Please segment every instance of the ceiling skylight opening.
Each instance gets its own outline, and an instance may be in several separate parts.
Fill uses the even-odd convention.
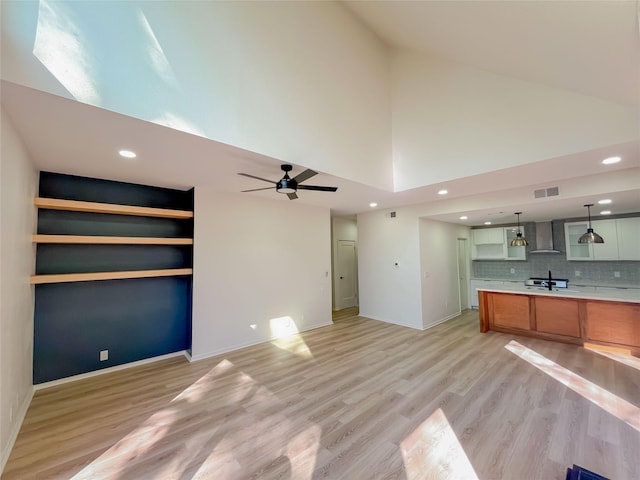
[[[88,43],[86,34],[75,21],[73,6],[59,2],[43,0],[39,2],[38,20],[33,50],[33,54],[44,66],[66,89],[76,100],[93,105],[101,106],[101,99],[98,91],[97,70],[93,65],[93,58],[91,50],[87,47]]]
[[[118,152],[120,156],[125,158],[132,159],[137,157],[137,154],[131,150],[123,149]]]
[[[612,212],[609,210],[604,210],[599,213],[602,215],[610,215]]]
[[[460,216],[459,219],[462,220],[467,220],[468,218],[468,216]]]
[[[438,191],[438,195],[446,195],[448,194],[448,190],[444,189],[442,189]]]
[[[602,163],[602,164],[607,165],[609,165],[617,163],[621,161],[621,157],[617,156],[613,156],[615,157],[610,157],[603,160]]]
[[[603,199],[598,201],[598,204],[603,205],[607,205],[612,203],[612,200],[610,199]]]
[[[375,202],[372,202],[368,205],[372,208],[374,208],[378,206],[379,205]]]

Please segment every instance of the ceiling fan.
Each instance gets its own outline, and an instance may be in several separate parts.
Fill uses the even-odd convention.
[[[301,183],[318,174],[310,169],[305,170],[293,178],[290,178],[289,173],[293,167],[289,164],[283,164],[280,169],[285,172],[283,178],[277,182],[252,175],[244,173],[237,173],[239,175],[267,182],[275,185],[275,188],[278,193],[286,194],[290,200],[294,200],[298,198],[296,193],[298,189],[305,190],[310,190],[332,192],[337,191],[337,187],[310,185],[301,185]],[[242,191],[243,193],[257,191],[273,189],[273,187],[260,188]]]

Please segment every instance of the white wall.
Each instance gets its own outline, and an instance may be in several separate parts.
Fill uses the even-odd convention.
[[[420,219],[420,253],[423,324],[424,328],[440,323],[460,313],[458,264],[457,257],[457,238],[469,238],[469,229],[463,226],[426,219]]]
[[[360,314],[366,317],[415,328],[423,328],[420,282],[420,254],[419,235],[417,215],[410,209],[396,209],[397,218],[390,218],[389,211],[375,211],[357,215],[359,245],[358,256],[359,298]]]
[[[337,299],[337,293],[335,287],[339,273],[338,260],[336,253],[338,250],[338,240],[351,240],[356,242],[356,256],[358,251],[357,242],[358,238],[357,221],[355,217],[331,217],[331,233],[332,239],[331,243],[332,265],[332,293],[333,291],[332,300],[333,298],[332,306],[334,310],[339,309],[335,306],[340,303]],[[356,271],[356,286],[358,283]],[[357,265],[357,256],[356,258],[356,267]]]
[[[193,303],[193,329],[192,358],[198,359],[236,349],[244,346],[267,341],[275,336],[270,319],[290,316],[299,331],[331,324],[331,301],[330,214],[328,209],[303,206],[287,200],[266,201],[239,194],[221,194],[204,187],[195,187]]]
[[[393,154],[395,190],[403,190],[575,153],[638,139],[637,113],[634,109],[591,97],[495,74],[424,54],[397,50],[392,56]]]
[[[358,215],[360,312],[363,316],[419,329],[426,328],[451,318],[460,312],[459,303],[459,287],[457,267],[457,238],[469,238],[469,231],[467,227],[421,218],[419,206],[396,209],[396,218],[390,218],[389,211],[377,211]]]
[[[37,173],[22,142],[3,109],[1,114],[0,197],[0,441],[1,455],[0,472],[3,469],[29,404],[33,392],[32,375],[33,333],[33,288],[29,283],[29,277],[34,271],[35,257],[31,236],[35,231],[36,212],[32,202],[37,192]]]
[[[392,189],[389,53],[385,45],[339,2],[54,2],[33,2],[2,2],[2,78],[7,80],[164,125],[294,163],[381,188]],[[109,32],[97,27],[96,20],[119,26]]]

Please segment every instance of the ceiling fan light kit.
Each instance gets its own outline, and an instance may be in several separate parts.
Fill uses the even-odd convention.
[[[275,186],[276,192],[286,194],[290,200],[294,200],[298,198],[297,193],[297,189],[331,192],[337,191],[337,187],[310,185],[301,185],[301,183],[314,176],[318,173],[310,169],[305,170],[293,178],[290,178],[289,173],[294,168],[289,164],[282,164],[281,169],[284,173],[284,177],[277,182],[245,173],[239,173],[239,175],[271,183]],[[244,193],[271,189],[274,187],[261,188],[241,191]]]

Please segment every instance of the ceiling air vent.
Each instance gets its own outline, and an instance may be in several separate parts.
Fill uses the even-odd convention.
[[[535,190],[534,191],[534,198],[541,198],[554,196],[558,196],[559,194],[559,187],[555,186],[557,187],[552,187]]]

